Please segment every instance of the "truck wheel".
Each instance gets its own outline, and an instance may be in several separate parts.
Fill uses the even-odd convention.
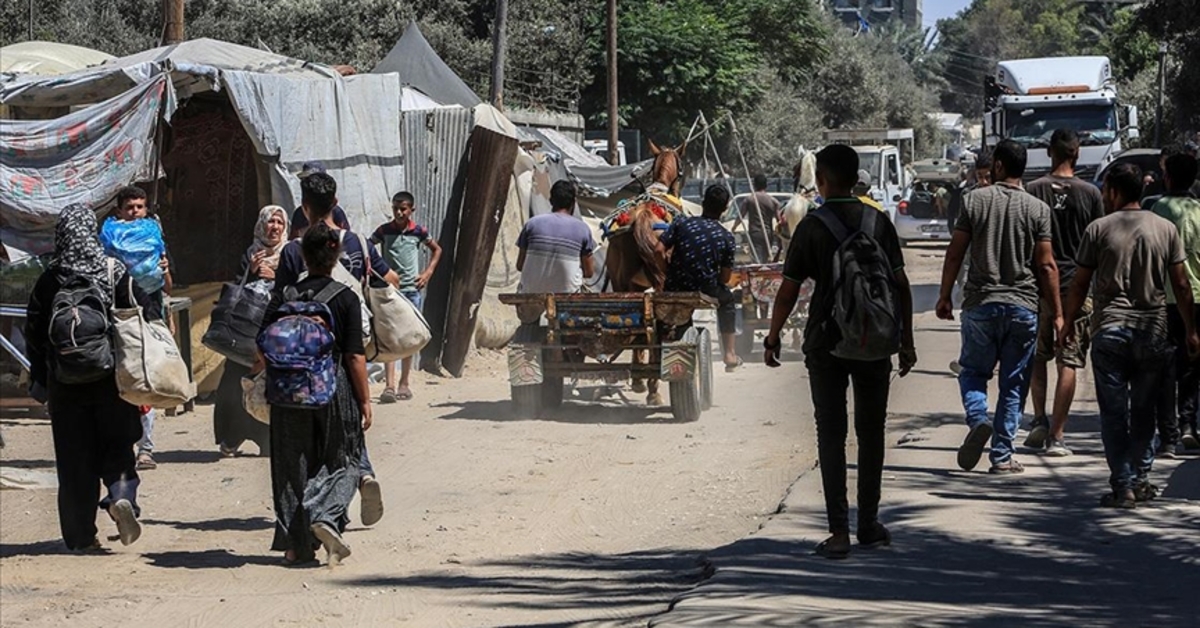
[[[701,410],[709,410],[713,404],[713,343],[709,329],[702,329],[699,335],[699,382]]]

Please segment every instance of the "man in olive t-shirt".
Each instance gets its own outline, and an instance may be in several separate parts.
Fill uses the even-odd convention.
[[[1168,379],[1174,349],[1167,335],[1167,281],[1178,297],[1178,308],[1184,323],[1189,356],[1200,354],[1200,342],[1193,323],[1193,296],[1183,267],[1186,257],[1177,229],[1168,221],[1140,208],[1142,173],[1134,164],[1119,164],[1106,174],[1103,195],[1111,214],[1088,226],[1077,253],[1077,270],[1069,293],[1068,310],[1062,345],[1072,340],[1074,324],[1091,284],[1094,296],[1092,361],[1097,399],[1101,416],[1101,435],[1110,472],[1111,492],[1102,496],[1102,506],[1133,509],[1138,501],[1152,499],[1157,491],[1148,478],[1153,460],[1152,442],[1155,431],[1155,413],[1163,384]]]
[[[987,442],[991,439],[990,474],[1023,473],[1023,466],[1013,458],[1013,442],[1020,422],[1022,401],[1028,382],[1028,366],[1033,353],[1037,329],[1038,293],[1051,303],[1053,319],[1061,326],[1058,274],[1051,245],[1052,229],[1048,206],[1020,188],[1028,156],[1024,147],[1008,139],[999,143],[993,153],[993,185],[970,192],[958,217],[944,263],[937,317],[953,321],[952,290],[969,247],[970,264],[963,296],[959,384],[969,432],[958,453],[958,465],[968,471],[977,465]],[[989,422],[987,402],[988,384],[999,364],[999,394],[993,419]]]
[[[1042,303],[1039,312],[1039,329],[1030,389],[1035,418],[1024,446],[1037,449],[1044,448],[1046,455],[1058,457],[1072,455],[1064,441],[1064,429],[1076,391],[1076,369],[1085,368],[1090,336],[1089,329],[1091,304],[1085,301],[1075,332],[1076,343],[1056,349],[1054,322],[1049,304]],[[1075,256],[1086,227],[1104,215],[1102,197],[1094,185],[1075,176],[1074,167],[1079,155],[1080,142],[1075,130],[1059,129],[1053,132],[1048,150],[1052,163],[1052,172],[1028,184],[1027,192],[1049,205],[1053,236],[1052,246],[1059,271],[1060,293],[1065,293],[1075,272]],[[1047,417],[1047,362],[1057,360],[1057,376],[1052,417]]]

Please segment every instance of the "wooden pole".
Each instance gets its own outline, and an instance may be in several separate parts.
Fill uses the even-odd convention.
[[[184,10],[184,6],[185,0],[163,0],[164,30],[164,34],[163,45],[168,45],[180,43],[185,41]]]
[[[492,105],[498,109],[503,110],[503,90],[505,77],[506,45],[507,0],[496,0],[495,7],[496,12],[493,33],[493,56],[492,63],[490,100]]]
[[[617,60],[618,53],[617,42],[617,0],[607,0],[607,56],[608,88],[608,138],[609,160],[611,165],[619,165],[619,154],[618,150],[619,138],[618,87]]]

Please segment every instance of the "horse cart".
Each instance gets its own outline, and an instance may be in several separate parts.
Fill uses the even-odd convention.
[[[713,342],[709,330],[690,325],[694,310],[716,308],[716,300],[699,292],[665,293],[651,292],[638,293],[502,294],[499,301],[515,307],[522,324],[510,346],[508,359],[512,400],[518,415],[536,417],[545,409],[563,404],[565,380],[662,380],[668,382],[672,415],[677,421],[694,421],[712,405],[713,388],[712,383]],[[619,361],[623,354],[630,357]]]
[[[744,358],[755,354],[762,346],[757,339],[756,332],[770,329],[773,304],[783,280],[783,263],[738,265],[734,268],[729,286],[736,290],[741,288],[742,319],[740,332],[736,339],[736,352]],[[814,283],[810,280],[802,284],[797,304],[781,334],[781,338],[790,331],[794,347],[798,348],[808,316],[808,309]]]

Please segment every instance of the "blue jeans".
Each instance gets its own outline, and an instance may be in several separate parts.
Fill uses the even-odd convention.
[[[1155,433],[1155,410],[1159,402],[1163,386],[1171,385],[1168,379],[1174,349],[1168,337],[1153,332],[1123,328],[1104,329],[1093,339],[1092,352],[1094,380],[1101,417],[1101,435],[1110,472],[1110,484],[1115,492],[1130,489],[1150,472],[1153,459],[1153,441]]]
[[[961,328],[962,346],[959,362],[962,369],[958,377],[968,428],[988,422],[987,385],[999,363],[999,393],[992,422],[994,430],[989,457],[993,465],[1007,462],[1013,454],[1013,441],[1020,423],[1022,401],[1029,382],[1030,364],[1036,345],[1038,316],[1035,310],[1011,304],[989,303],[963,311]]]

